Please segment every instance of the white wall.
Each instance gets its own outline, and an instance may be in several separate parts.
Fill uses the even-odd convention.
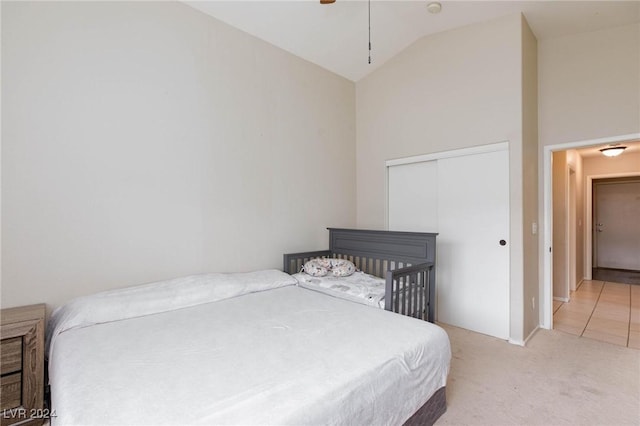
[[[235,271],[281,266],[282,252],[325,248],[328,237],[327,226],[355,226],[355,101],[354,84],[205,15],[181,3],[157,2],[2,2],[2,246],[2,307],[44,302],[54,307],[76,296],[100,290],[207,271]]]
[[[360,228],[385,228],[385,160],[487,144],[508,140],[510,144],[510,173],[511,337],[516,341],[523,341],[523,289],[523,119],[523,21],[521,15],[513,15],[433,35],[419,40],[371,74],[356,83],[357,115],[357,222]],[[531,309],[530,316],[535,317],[538,313]],[[532,284],[537,290],[535,279]]]
[[[640,23],[616,28],[539,41],[539,94],[540,146],[549,145],[636,133],[640,132]]]

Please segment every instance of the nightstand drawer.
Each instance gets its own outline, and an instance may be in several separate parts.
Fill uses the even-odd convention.
[[[40,412],[44,407],[44,354],[45,304],[40,304],[20,307],[6,308],[0,310],[0,349],[1,353],[0,398],[0,426],[13,426],[17,424],[24,426],[42,426],[42,418],[30,418],[30,414]]]
[[[0,408],[3,410],[14,408],[21,406],[22,382],[21,372],[16,373],[5,376],[0,377]]]
[[[0,374],[4,375],[10,373],[19,372],[22,368],[22,336],[9,339],[5,339],[0,342],[1,365]]]

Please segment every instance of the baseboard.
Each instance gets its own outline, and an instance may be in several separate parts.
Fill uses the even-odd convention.
[[[509,338],[508,343],[519,346],[525,346],[525,342],[521,340],[516,340]]]
[[[515,340],[510,338],[508,341],[511,345],[512,344],[524,347],[527,343],[540,328],[539,326],[535,326],[537,327],[523,340]]]
[[[560,301],[565,303],[569,302],[569,298],[555,297],[553,297],[553,300]]]
[[[537,326],[536,327],[527,337],[524,342],[525,346],[531,338],[535,335],[540,328],[541,327]]]

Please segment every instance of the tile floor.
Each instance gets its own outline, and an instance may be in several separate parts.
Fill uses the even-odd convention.
[[[640,349],[640,285],[634,285],[600,281],[583,281],[576,291],[572,292],[570,302],[565,303],[558,301],[554,301],[554,329],[568,333],[631,348]]]

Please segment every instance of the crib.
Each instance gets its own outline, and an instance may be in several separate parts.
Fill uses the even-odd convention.
[[[393,312],[432,322],[436,319],[436,233],[349,229],[341,228],[329,228],[329,249],[326,250],[284,254],[283,271],[292,274],[299,272],[308,260],[324,257],[346,259],[354,263],[358,269],[365,273],[385,279],[385,288],[384,309]]]

